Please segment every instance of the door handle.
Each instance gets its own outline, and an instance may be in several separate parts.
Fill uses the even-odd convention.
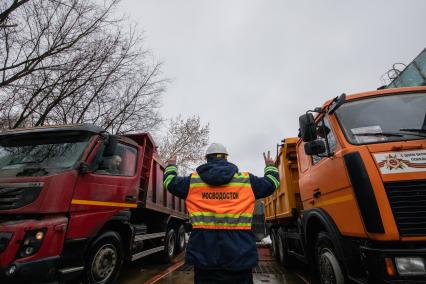
[[[313,196],[314,198],[318,198],[322,195],[321,194],[320,188],[315,188],[317,189],[314,189]]]
[[[129,195],[125,197],[125,200],[129,202],[133,202],[137,201],[137,197],[132,195]]]

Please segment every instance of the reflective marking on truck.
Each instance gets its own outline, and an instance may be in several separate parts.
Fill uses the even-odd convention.
[[[352,194],[348,194],[346,195],[345,195],[338,197],[322,201],[315,202],[315,207],[319,207],[333,204],[338,203],[340,203],[353,200],[354,199]]]
[[[84,205],[103,206],[117,207],[136,208],[137,206],[137,204],[127,203],[107,202],[90,200],[85,200],[73,199],[71,202],[71,204],[80,205]]]

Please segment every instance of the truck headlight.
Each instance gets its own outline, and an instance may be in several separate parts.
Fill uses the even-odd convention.
[[[398,272],[401,276],[407,276],[424,275],[426,274],[425,263],[423,258],[419,257],[396,257],[395,260],[396,265]]]
[[[39,230],[35,230],[27,231],[23,240],[21,244],[20,249],[18,255],[19,258],[30,256],[36,253],[40,248],[44,239],[46,231],[46,229],[37,229]]]

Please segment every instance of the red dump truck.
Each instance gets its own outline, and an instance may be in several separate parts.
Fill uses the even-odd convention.
[[[0,134],[0,283],[14,283],[22,281],[37,283],[57,279],[64,281],[81,278],[84,283],[114,283],[118,276],[123,262],[136,260],[155,253],[169,262],[174,254],[185,249],[185,225],[187,217],[184,201],[173,196],[163,190],[162,179],[164,167],[156,152],[153,140],[147,133],[118,136],[109,134],[102,128],[92,125],[83,124],[51,127],[40,127],[7,131]]]

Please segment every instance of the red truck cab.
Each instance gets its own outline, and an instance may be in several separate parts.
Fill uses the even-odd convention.
[[[153,140],[148,134],[132,134],[127,137],[111,135],[101,128],[93,125],[70,125],[66,126],[33,128],[8,131],[0,134],[0,280],[12,283],[30,279],[34,282],[61,278],[65,280],[82,276],[84,283],[113,283],[118,276],[122,263],[127,260],[131,261],[150,254],[162,252],[166,260],[170,259],[177,250],[183,250],[185,245],[183,224],[187,221],[182,200],[174,200],[170,203],[166,198],[157,198],[162,189],[161,177],[163,166],[156,155]]]

